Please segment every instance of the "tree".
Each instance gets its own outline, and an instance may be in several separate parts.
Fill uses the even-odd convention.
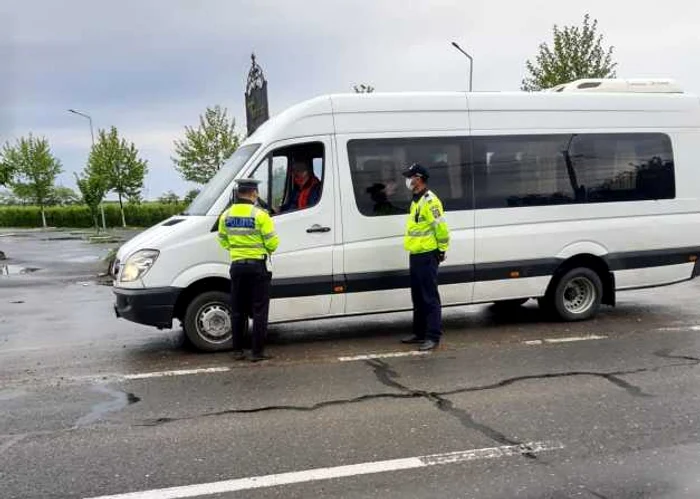
[[[45,207],[52,191],[56,176],[62,171],[60,161],[52,155],[48,141],[44,138],[37,138],[30,134],[27,138],[23,137],[17,140],[15,145],[5,144],[1,156],[0,162],[3,166],[2,170],[6,172],[14,172],[13,177],[9,182],[16,197],[29,199],[41,208],[42,226],[46,228]]]
[[[127,202],[130,204],[140,204],[143,202],[143,198],[140,191],[135,193],[127,194]]]
[[[79,190],[81,194],[82,201],[88,208],[91,214],[96,231],[99,233],[99,224],[98,219],[99,211],[99,207],[104,197],[109,189],[106,177],[100,172],[95,170],[92,166],[88,165],[84,170],[81,177],[74,173]]]
[[[80,197],[73,189],[62,186],[52,186],[44,202],[45,206],[61,206],[77,204],[81,201]],[[22,190],[18,193],[11,194],[8,192],[4,197],[4,201],[0,201],[0,204],[28,205],[35,204],[35,200],[31,193]]]
[[[199,117],[199,127],[195,129],[186,125],[184,140],[175,140],[175,157],[171,158],[177,170],[185,180],[202,184],[206,184],[221,167],[227,159],[231,157],[240,144],[240,137],[235,130],[235,120],[227,116],[227,110],[217,105],[213,108],[207,107],[205,113]]]
[[[15,197],[10,191],[6,190],[0,190],[0,205],[9,206],[16,205],[20,205],[20,200]]]
[[[9,163],[7,163],[0,157],[0,186],[9,186],[13,177],[14,171]]]
[[[176,193],[175,193],[171,190],[170,190],[158,198],[158,202],[166,204],[174,204],[180,202],[179,198]]]
[[[47,201],[47,205],[58,205],[62,206],[76,204],[80,202],[80,198],[76,192],[72,189],[67,187],[61,186],[56,186],[52,189]]]
[[[360,84],[359,86],[357,85],[353,86],[355,93],[370,93],[374,92],[375,88],[374,87],[370,85]]]
[[[526,91],[535,91],[553,87],[557,85],[584,78],[612,78],[616,76],[615,69],[617,65],[612,58],[614,47],[604,48],[603,43],[603,35],[598,33],[598,20],[590,20],[590,14],[585,14],[582,27],[574,26],[565,26],[560,29],[556,24],[553,29],[553,49],[543,42],[539,47],[539,53],[536,57],[535,62],[526,61],[526,69],[529,74],[522,82],[522,89]]]
[[[137,150],[133,143],[128,143],[124,138],[120,139],[116,127],[112,126],[109,132],[105,130],[99,130],[97,143],[93,147],[88,160],[92,174],[104,176],[108,187],[108,191],[114,191],[118,196],[123,227],[126,227],[126,223],[123,205],[123,198],[138,195],[143,187],[144,178],[147,172],[147,161],[139,159]]]
[[[191,189],[185,196],[183,200],[185,202],[190,205],[192,202],[200,192],[200,190],[198,189]]]

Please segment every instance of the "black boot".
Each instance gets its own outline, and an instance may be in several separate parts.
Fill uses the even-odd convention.
[[[402,338],[401,342],[405,344],[422,344],[425,340],[425,338],[414,334],[410,336]]]
[[[251,362],[255,363],[271,359],[272,357],[268,355],[261,353],[253,353],[250,358]]]
[[[436,349],[438,346],[438,342],[437,342],[433,340],[424,340],[426,341],[422,342],[418,348],[419,351],[430,351]]]

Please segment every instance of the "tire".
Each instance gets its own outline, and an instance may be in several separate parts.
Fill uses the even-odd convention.
[[[504,312],[516,310],[530,300],[527,298],[523,298],[521,299],[514,299],[504,300],[498,301],[493,303],[493,309],[498,312]]]
[[[188,342],[200,351],[211,352],[230,350],[232,345],[230,310],[230,294],[219,291],[206,291],[195,297],[187,307],[183,323],[185,334]]]
[[[566,272],[556,283],[552,290],[543,300],[544,309],[553,312],[558,319],[569,322],[586,320],[595,316],[600,308],[603,291],[602,281],[596,272],[586,267],[579,267]]]

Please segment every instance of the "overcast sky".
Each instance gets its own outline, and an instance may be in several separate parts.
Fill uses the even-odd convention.
[[[455,39],[475,57],[474,90],[517,90],[524,75],[524,61],[535,56],[539,42],[550,39],[552,24],[580,23],[585,11],[598,19],[607,43],[614,45],[619,77],[675,77],[687,91],[700,94],[700,1],[601,0],[569,1],[428,0],[422,1],[396,0],[122,0],[118,2],[98,0],[0,0],[0,142],[29,133],[46,136],[65,169],[58,182],[73,188],[73,172],[83,168],[90,144],[88,121],[65,111],[71,107],[91,114],[96,129],[113,125],[140,149],[151,170],[146,181],[146,194],[151,199],[170,189],[182,194],[192,187],[180,179],[170,160],[174,139],[181,137],[184,125],[196,125],[199,114],[209,105],[222,104],[236,119],[240,131],[245,129],[243,93],[252,50],[266,73],[272,115],[297,102],[321,94],[351,91],[353,83],[370,83],[379,91],[430,90],[465,90],[467,67],[466,59],[449,45]]]

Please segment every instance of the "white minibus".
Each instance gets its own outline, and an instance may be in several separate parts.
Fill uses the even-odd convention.
[[[584,80],[539,93],[417,93],[329,95],[303,102],[270,119],[251,134],[185,211],[143,232],[120,247],[113,269],[116,316],[160,328],[172,328],[175,318],[182,323],[187,339],[202,351],[230,349],[228,254],[217,244],[217,219],[229,204],[235,178],[258,178],[263,205],[272,213],[281,245],[272,259],[273,277],[270,319],[272,323],[410,310],[408,257],[403,248],[403,231],[411,196],[400,173],[410,163],[419,163],[431,171],[430,187],[443,202],[451,234],[450,249],[438,275],[443,306],[494,302],[506,309],[536,298],[543,309],[564,321],[592,318],[601,305],[614,305],[617,291],[665,285],[693,279],[700,270],[700,100],[669,81]],[[301,162],[311,168],[321,184],[320,198],[289,210],[292,165]]]

